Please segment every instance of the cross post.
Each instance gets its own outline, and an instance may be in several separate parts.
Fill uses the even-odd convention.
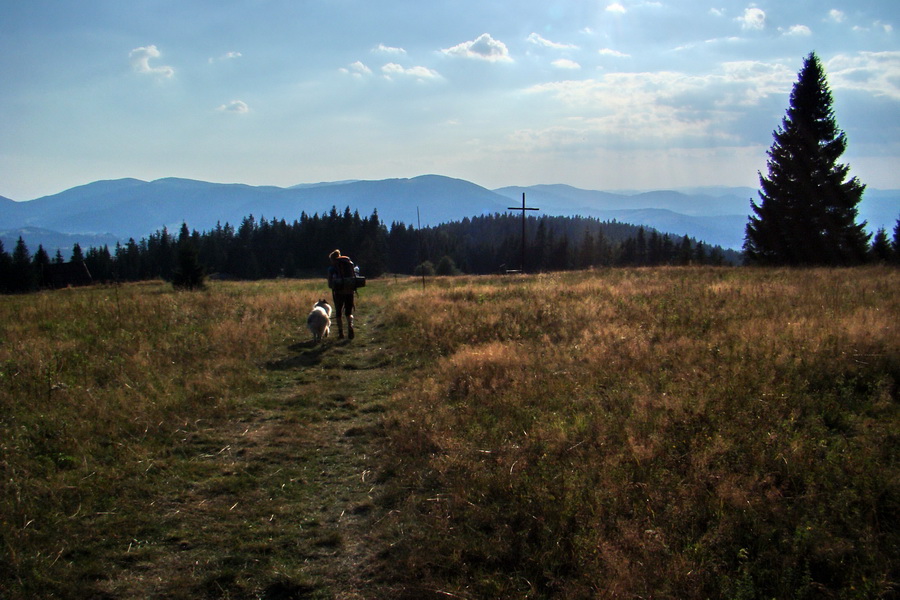
[[[539,208],[533,207],[526,207],[525,193],[523,191],[522,196],[522,207],[508,207],[508,210],[522,210],[522,237],[521,260],[521,272],[525,273],[525,261],[526,239],[525,235],[526,229],[526,210],[540,210]]]

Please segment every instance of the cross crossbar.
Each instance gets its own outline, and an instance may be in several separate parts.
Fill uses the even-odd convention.
[[[526,223],[526,211],[531,210],[537,211],[541,209],[534,207],[526,207],[526,201],[525,194],[523,191],[522,196],[522,207],[508,207],[508,210],[518,210],[522,211],[522,237],[521,260],[521,271],[525,273],[525,255],[526,243],[525,239]]]

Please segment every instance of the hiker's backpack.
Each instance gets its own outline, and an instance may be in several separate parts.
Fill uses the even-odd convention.
[[[352,292],[361,287],[365,287],[366,279],[359,274],[359,267],[355,265],[349,257],[345,256],[341,256],[337,261],[337,274],[331,280],[331,287],[334,291],[345,292]]]

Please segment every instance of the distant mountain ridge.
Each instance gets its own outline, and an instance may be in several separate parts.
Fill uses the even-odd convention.
[[[382,221],[389,223],[397,219],[411,224],[416,219],[416,205],[422,205],[423,222],[435,224],[473,215],[504,210],[505,200],[488,190],[466,181],[431,175],[413,178],[304,185],[287,188],[213,183],[177,178],[160,179],[149,182],[133,179],[98,181],[34,200],[0,205],[0,228],[35,226],[67,233],[112,233],[121,237],[143,237],[163,227],[178,227],[185,221],[192,229],[205,230],[227,221],[236,226],[244,217],[295,220],[304,212],[311,214],[328,212],[334,206],[341,211],[348,206],[365,217],[377,210]]]
[[[408,179],[354,180],[295,185],[289,188],[215,183],[179,178],[164,178],[148,182],[132,178],[98,181],[33,200],[18,203],[0,196],[0,238],[9,252],[21,234],[33,253],[41,243],[51,256],[60,246],[66,259],[75,241],[85,248],[146,237],[164,227],[174,232],[185,222],[192,229],[208,231],[220,223],[238,226],[245,217],[298,220],[302,214],[323,214],[348,207],[366,218],[377,210],[380,220],[388,226],[393,222],[430,226],[480,215],[508,212],[508,207],[518,205],[524,192],[529,206],[541,208],[534,215],[580,215],[644,226],[675,235],[686,235],[707,243],[733,249],[741,247],[751,199],[757,200],[753,188],[699,188],[683,191],[616,192],[585,190],[562,184],[506,187],[490,190],[467,181],[438,175],[424,175]],[[886,191],[874,190],[867,193],[860,210],[860,218],[869,220],[872,229],[883,226],[891,232],[900,210],[900,190]],[[68,247],[55,245],[63,241],[71,242]]]

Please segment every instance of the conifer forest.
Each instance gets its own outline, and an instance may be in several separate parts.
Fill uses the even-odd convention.
[[[367,278],[389,274],[483,274],[522,270],[522,218],[514,214],[492,214],[419,229],[396,221],[389,227],[380,221],[377,212],[365,218],[348,207],[342,212],[335,207],[324,215],[304,213],[292,222],[246,216],[237,227],[225,222],[208,231],[191,230],[185,222],[176,234],[164,228],[140,240],[129,239],[127,243],[84,250],[75,244],[69,257],[58,250],[53,258],[40,246],[33,255],[21,239],[11,254],[0,248],[0,266],[5,293],[53,287],[46,274],[55,264],[84,262],[93,282],[137,281],[161,278],[170,282],[191,265],[178,264],[185,258],[198,261],[206,276],[231,279],[252,280],[285,277],[325,277],[328,253],[337,248],[352,258]],[[583,217],[540,216],[527,218],[525,230],[525,272],[560,271],[596,267],[680,264],[739,264],[740,253],[682,236],[675,236],[638,226]],[[179,252],[187,246],[196,252]]]

